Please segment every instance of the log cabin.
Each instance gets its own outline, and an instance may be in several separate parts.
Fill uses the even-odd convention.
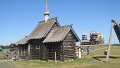
[[[28,36],[26,36],[22,39],[16,42],[15,45],[17,45],[18,49],[18,52],[19,58],[30,59],[48,60],[60,60],[62,61],[74,59],[76,57],[75,52],[76,41],[77,43],[79,40],[79,38],[72,27],[72,25],[60,26],[59,21],[58,23],[57,17],[49,19],[50,18],[48,18],[50,14],[49,13],[47,5],[47,0],[46,1],[46,5],[45,14],[44,12],[45,19],[42,21],[38,22],[37,26],[34,29]]]
[[[55,52],[56,54],[56,60],[61,60],[61,61],[73,59],[76,57],[75,52],[75,46],[77,41],[78,43],[79,39],[79,38],[75,32],[71,25],[61,26],[59,24],[57,20],[57,18],[50,18],[52,19],[48,19],[45,23],[45,21],[40,21],[32,32],[27,36],[15,43],[18,47],[18,54],[20,58],[31,59],[50,60],[48,59],[53,60],[55,59]]]

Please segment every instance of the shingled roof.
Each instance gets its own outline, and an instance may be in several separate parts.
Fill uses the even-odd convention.
[[[79,40],[79,39],[77,35],[74,31],[72,27],[73,26],[68,25],[66,26],[64,26],[58,27],[53,30],[52,31],[43,42],[43,43],[54,42],[58,42],[63,41],[70,31],[70,29],[75,36],[78,42]]]
[[[21,44],[25,44],[26,43],[31,39],[40,39],[46,37],[46,36],[56,22],[58,25],[59,27],[59,23],[57,23],[57,18],[57,17],[53,18],[52,18],[47,21],[48,22],[42,21],[40,21],[34,29],[29,35],[15,43],[16,45]]]

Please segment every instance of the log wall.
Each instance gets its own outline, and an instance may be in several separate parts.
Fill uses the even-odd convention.
[[[63,42],[63,56],[64,60],[70,60],[75,58],[76,57],[75,54],[75,50],[76,40],[74,36],[71,31],[70,31],[66,37]]]

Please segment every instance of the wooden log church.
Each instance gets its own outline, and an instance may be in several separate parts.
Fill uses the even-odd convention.
[[[76,57],[75,52],[76,41],[77,43],[79,40],[79,38],[75,32],[71,25],[61,26],[60,25],[58,22],[57,17],[49,19],[48,20],[49,14],[49,13],[47,5],[47,0],[46,1],[46,7],[44,15],[45,15],[45,20],[39,22],[32,32],[27,36],[26,36],[22,39],[16,42],[15,45],[17,45],[18,49],[18,52],[19,58],[31,59],[48,60],[61,60],[61,61],[74,59]]]

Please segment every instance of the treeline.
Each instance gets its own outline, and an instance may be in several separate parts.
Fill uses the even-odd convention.
[[[115,46],[120,46],[120,44],[111,44]]]
[[[4,49],[9,49],[9,45],[3,46],[4,45],[0,45],[1,48]]]
[[[113,46],[120,46],[120,44],[110,44]],[[104,45],[106,46],[110,45],[108,44]]]

